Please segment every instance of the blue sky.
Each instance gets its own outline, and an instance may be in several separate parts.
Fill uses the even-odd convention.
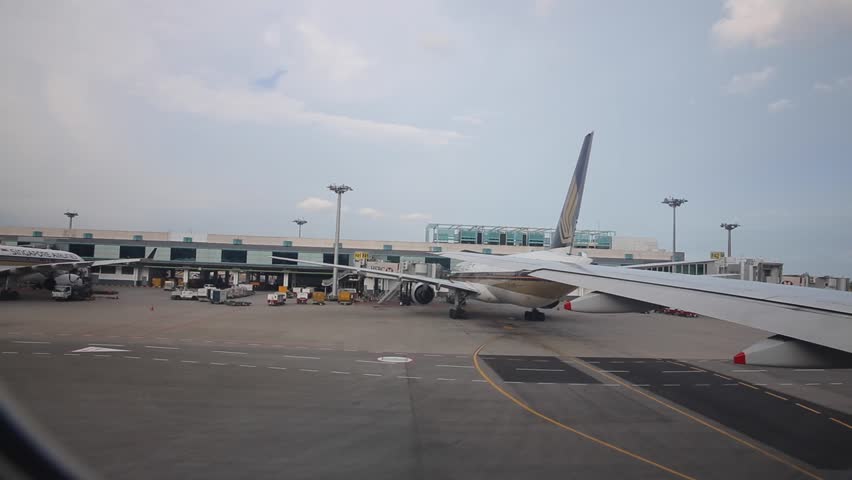
[[[291,219],[306,217],[305,236],[328,237],[333,234],[333,196],[324,186],[339,181],[355,187],[345,198],[344,238],[419,240],[429,221],[540,226],[554,226],[584,133],[596,131],[580,227],[612,229],[623,235],[654,237],[670,249],[671,211],[659,202],[670,194],[690,199],[679,212],[679,247],[693,260],[726,246],[721,222],[738,221],[733,253],[783,261],[787,272],[852,275],[852,161],[852,1],[734,0],[723,2],[567,2],[539,0],[488,2],[270,2],[59,2],[49,11],[26,3],[7,6],[0,20],[5,74],[0,80],[2,162],[0,225],[61,226],[65,209],[77,209],[80,227],[284,235],[297,231]]]

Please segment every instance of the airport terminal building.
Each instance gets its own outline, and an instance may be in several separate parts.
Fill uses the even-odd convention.
[[[221,234],[50,228],[46,227],[0,227],[0,242],[6,245],[44,246],[73,252],[88,260],[102,260],[128,258],[146,258],[139,263],[127,266],[103,267],[94,273],[100,282],[135,285],[153,285],[166,278],[197,278],[201,281],[224,279],[232,283],[248,281],[270,286],[281,285],[292,287],[320,286],[322,281],[331,277],[331,268],[299,265],[270,257],[274,256],[333,264],[333,239]],[[507,240],[508,235],[492,227],[465,226],[456,230],[456,236],[450,237],[447,227],[442,230],[447,236],[428,238],[425,242],[341,239],[338,263],[349,265],[365,262],[383,262],[404,270],[416,264],[436,264],[445,270],[451,268],[451,260],[435,254],[447,251],[472,251],[490,254],[509,254],[544,249],[549,229],[526,229],[527,241]],[[671,258],[671,252],[658,248],[656,240],[651,238],[618,236],[613,231],[579,231],[574,252],[584,251],[599,264],[616,265],[665,262]],[[523,240],[525,233],[518,233],[517,239]],[[510,227],[521,232],[524,227]]]

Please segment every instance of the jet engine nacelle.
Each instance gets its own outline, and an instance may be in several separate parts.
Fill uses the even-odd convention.
[[[631,312],[644,313],[654,309],[656,305],[646,303],[623,297],[597,292],[593,292],[575,299],[565,304],[565,309],[585,313],[626,313]]]
[[[424,305],[428,304],[434,300],[435,296],[435,292],[434,288],[430,285],[422,283],[416,284],[413,289],[413,294],[412,296],[415,302],[419,304]]]
[[[70,273],[64,273],[48,279],[44,280],[43,287],[47,289],[52,289],[58,286],[80,286],[84,284],[82,277],[78,275]]]

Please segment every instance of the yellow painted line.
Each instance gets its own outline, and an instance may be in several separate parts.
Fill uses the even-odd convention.
[[[578,360],[576,363],[602,376],[622,385],[628,389],[686,417],[719,433],[772,459],[796,470],[811,478],[821,480],[821,477],[785,459],[727,431],[689,413],[673,405],[621,381],[618,377],[612,376],[603,372],[599,369],[582,361]],[[715,373],[713,375],[730,380],[726,377]]]
[[[738,382],[739,384],[755,390],[760,390],[760,389],[754,386],[750,385],[746,383],[740,382]]]
[[[523,409],[537,417],[562,429],[566,430],[595,443],[650,465],[667,472],[682,479],[695,480],[695,478],[682,473],[641,456],[571,427],[541,413],[508,392],[498,385],[484,372],[480,366],[478,358],[480,352],[490,341],[478,347],[473,356],[474,366],[482,378],[493,388],[505,397]]]
[[[789,399],[782,396],[775,394],[771,392],[766,391],[763,393],[765,393],[771,396],[779,399],[785,401],[786,401]]]
[[[832,417],[830,417],[830,420],[835,422],[847,428],[852,429],[852,426],[844,422],[839,420]]]
[[[796,405],[804,409],[812,412],[816,414],[821,414],[821,412],[817,411],[799,403],[796,403]]]

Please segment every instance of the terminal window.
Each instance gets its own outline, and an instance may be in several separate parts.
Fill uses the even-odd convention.
[[[338,258],[337,265],[349,265],[349,254],[338,254]],[[334,264],[334,253],[323,253],[323,263],[330,264]]]
[[[125,267],[121,267],[121,274],[126,275],[131,275],[135,273],[135,271],[134,267],[123,266]]]
[[[398,256],[388,255],[386,261],[390,263],[400,263],[400,256]]]
[[[222,250],[221,255],[221,261],[225,263],[247,263],[247,250]]]
[[[119,251],[119,258],[125,259],[136,258],[145,258],[145,246],[120,246]]]
[[[73,253],[81,257],[88,258],[94,257],[95,246],[90,244],[69,244],[69,252]]]
[[[170,260],[175,261],[196,261],[196,249],[192,248],[170,248]]]
[[[116,272],[116,267],[114,266],[103,266],[101,267],[100,268],[100,274],[115,274]]]
[[[298,252],[273,252],[273,256],[294,259],[298,259]],[[273,264],[283,264],[296,265],[292,262],[289,262],[285,260],[281,260],[273,258],[272,261]]]

